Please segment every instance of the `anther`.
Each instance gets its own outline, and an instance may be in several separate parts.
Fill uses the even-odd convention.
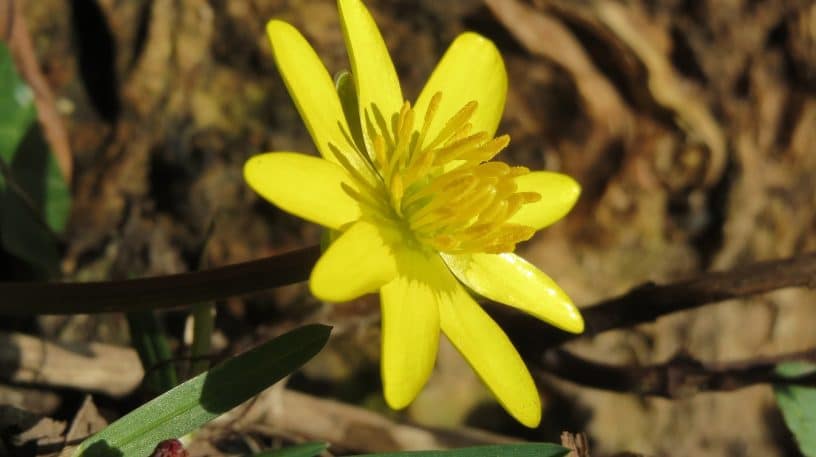
[[[381,192],[358,191],[347,186],[343,189],[363,206],[377,212],[377,217],[392,219],[415,234],[417,240],[443,252],[455,253],[474,252],[507,252],[536,232],[533,228],[507,222],[526,204],[539,200],[541,196],[534,192],[519,192],[514,178],[530,172],[526,167],[512,167],[502,162],[490,161],[510,143],[507,134],[492,139],[487,132],[475,131],[471,121],[479,103],[474,101],[468,102],[448,120],[434,138],[425,144],[441,103],[442,93],[435,93],[428,104],[420,131],[415,130],[416,110],[406,101],[397,112],[389,117],[389,123],[376,109],[371,113],[376,126],[366,116],[373,165],[380,179]]]

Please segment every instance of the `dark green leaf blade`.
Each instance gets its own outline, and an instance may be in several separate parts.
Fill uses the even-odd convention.
[[[145,384],[152,394],[159,394],[174,388],[178,383],[178,378],[175,367],[172,362],[172,354],[157,315],[154,311],[142,311],[126,313],[131,339],[131,344],[138,353],[145,372]]]
[[[165,439],[178,438],[192,431],[250,398],[295,370],[319,352],[328,340],[331,327],[313,324],[296,329],[231,359],[161,395],[118,420],[105,429],[83,442],[75,453],[76,457],[140,457],[149,455],[156,445]]]
[[[33,92],[16,72],[11,54],[4,43],[0,43],[0,168],[0,248],[25,261],[43,276],[55,275],[59,258],[57,239],[54,234],[64,230],[70,211],[70,191],[38,124]]]
[[[803,455],[810,457],[816,457],[816,388],[794,385],[776,384],[773,389],[777,403],[781,410],[786,424],[793,434]],[[816,365],[799,362],[780,363],[776,370],[779,375],[792,378],[802,376],[816,371]]]
[[[18,145],[36,118],[36,111],[34,105],[34,95],[30,88],[20,79],[15,69],[11,54],[6,44],[0,41],[0,94],[0,156],[6,163],[10,163]],[[2,177],[0,177],[0,184],[2,184]]]
[[[490,445],[444,450],[422,451],[411,451],[369,454],[364,454],[365,457],[561,457],[566,455],[570,450],[560,445],[548,443],[514,443],[512,444]]]

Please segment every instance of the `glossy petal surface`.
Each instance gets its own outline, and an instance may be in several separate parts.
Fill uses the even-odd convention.
[[[584,322],[569,298],[549,277],[516,255],[482,253],[512,251],[518,242],[528,239],[534,231],[561,219],[577,201],[581,189],[575,181],[562,174],[511,169],[502,163],[484,164],[509,144],[507,136],[492,139],[502,118],[508,85],[505,65],[493,42],[475,33],[463,33],[450,45],[413,106],[405,102],[393,62],[374,19],[361,0],[337,0],[351,71],[335,83],[310,45],[296,29],[281,21],[272,20],[267,27],[276,61],[284,81],[324,160],[291,153],[270,153],[251,158],[245,166],[245,178],[258,193],[283,210],[333,229],[337,238],[315,265],[309,282],[314,295],[326,301],[342,302],[379,290],[382,310],[382,377],[385,399],[392,408],[401,409],[413,401],[428,379],[435,364],[440,330],[445,332],[507,411],[524,425],[535,428],[541,420],[541,403],[531,375],[507,336],[469,294],[465,286],[490,299],[507,304],[571,332],[583,331]],[[537,192],[542,199],[525,205],[536,196],[515,192]]]
[[[341,18],[341,23],[351,66],[351,71],[357,89],[358,101],[363,132],[368,132],[367,119],[373,124],[377,123],[377,114],[372,111],[372,106],[376,106],[379,116],[390,126],[390,116],[399,111],[403,102],[403,98],[397,74],[386,45],[371,14],[360,0],[339,0],[338,4]],[[366,135],[366,143],[370,139]]]
[[[439,328],[439,304],[440,296],[457,285],[445,266],[436,255],[405,249],[398,256],[398,277],[381,289],[382,324],[382,358],[381,367],[385,399],[393,409],[402,409],[414,400],[432,372],[438,348]]]
[[[478,106],[471,121],[474,132],[485,131],[492,137],[495,133],[501,119],[505,103],[507,90],[507,75],[501,56],[493,43],[480,35],[470,32],[459,35],[448,49],[431,75],[416,102],[417,119],[421,121],[424,117],[431,98],[438,92],[442,93],[441,101],[432,126],[426,138],[431,139],[444,127],[446,121],[459,111],[467,102],[476,101]]]
[[[267,23],[267,30],[277,67],[305,125],[321,155],[332,162],[337,160],[329,145],[333,145],[336,151],[349,151],[349,144],[343,131],[349,131],[332,78],[312,47],[300,33],[288,23],[278,20],[272,20]],[[358,167],[359,159],[356,154],[346,154],[346,159]]]
[[[517,177],[516,182],[519,192],[538,192],[542,198],[537,202],[526,204],[508,221],[529,226],[538,230],[550,225],[564,217],[574,206],[580,194],[581,187],[574,179],[567,175],[559,173],[544,171],[538,171]]]
[[[341,183],[354,187],[353,183],[344,169],[334,163],[315,157],[297,153],[277,152],[263,154],[252,157],[244,164],[244,176],[246,181],[259,195],[287,212],[329,228],[338,229],[360,217],[359,204],[342,190]]]
[[[321,257],[313,269],[310,280],[310,287],[313,294],[320,299],[332,302],[344,302],[375,291],[394,278],[397,274],[396,263],[391,246],[395,242],[384,229],[364,220],[357,221],[333,243]]]
[[[553,325],[573,333],[581,333],[584,328],[584,322],[580,313],[571,300],[555,282],[533,265],[522,258],[512,253],[496,254],[480,254],[442,255],[449,268],[460,281],[479,294],[492,300],[511,306]]]
[[[473,299],[460,286],[457,291],[440,301],[439,313],[441,329],[463,355],[506,410],[521,423],[529,427],[537,427],[541,418],[541,402],[534,383],[526,366],[506,335],[501,329]]]

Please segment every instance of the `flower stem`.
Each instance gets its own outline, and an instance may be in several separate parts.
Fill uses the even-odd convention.
[[[189,376],[194,376],[203,372],[209,368],[209,361],[206,357],[209,353],[211,348],[212,334],[214,328],[215,308],[212,303],[199,303],[192,306],[193,330],[190,351],[192,362]]]

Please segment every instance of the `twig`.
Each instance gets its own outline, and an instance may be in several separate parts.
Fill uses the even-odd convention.
[[[0,296],[4,297],[2,313],[18,314],[96,312],[160,308],[223,298],[305,280],[319,254],[317,246],[266,259],[199,272],[133,280],[80,284],[0,283]],[[688,391],[709,390],[730,390],[758,383],[773,382],[791,382],[772,373],[772,367],[781,360],[813,359],[811,352],[783,355],[766,360],[745,361],[740,365],[707,365],[681,358],[653,367],[619,367],[586,361],[566,352],[547,350],[577,336],[543,326],[532,318],[508,313],[505,307],[492,307],[491,312],[502,324],[534,371],[551,373],[581,384],[612,390],[664,396],[672,398]],[[699,307],[721,300],[747,296],[787,287],[813,287],[816,280],[816,254],[808,254],[797,258],[764,262],[725,272],[708,273],[693,279],[661,286],[650,284],[639,287],[619,297],[585,308],[583,312],[587,325],[586,335],[591,336],[611,329],[627,327],[653,320],[660,316],[687,309]],[[795,382],[812,382],[808,376]]]
[[[199,302],[255,292],[305,280],[320,254],[319,246],[312,246],[269,258],[197,272],[129,280],[83,283],[22,283],[16,282],[0,283],[0,315],[64,314],[143,310],[184,306]],[[759,263],[725,272],[706,273],[696,278],[666,285],[646,284],[618,297],[582,309],[587,328],[583,335],[572,335],[547,326],[544,330],[539,322],[529,317],[510,312],[503,306],[489,306],[491,313],[509,333],[521,351],[531,354],[581,336],[593,336],[608,330],[627,327],[651,321],[661,316],[733,298],[743,297],[789,287],[816,287],[816,252],[798,257]]]
[[[125,395],[131,392],[141,383],[143,375],[139,359],[135,352],[131,349],[102,344],[91,343],[75,345],[70,348],[27,335],[16,333],[0,333],[0,381],[16,383],[68,387],[90,392],[100,392],[113,396]]]
[[[0,30],[3,41],[10,41],[12,32],[15,14],[15,0],[5,0],[0,2],[0,26],[3,26]]]
[[[533,369],[534,376],[539,377],[548,374],[585,386],[611,391],[657,396],[672,399],[685,398],[701,392],[731,391],[758,384],[779,384],[816,385],[816,372],[796,377],[781,376],[775,372],[777,364],[788,361],[816,361],[816,347],[805,351],[724,363],[704,363],[686,354],[679,354],[664,363],[647,366],[618,366],[586,359],[564,350],[554,349],[545,352],[542,358],[537,359]]]
[[[535,359],[546,349],[557,346],[566,341],[583,336],[593,336],[612,329],[625,328],[648,322],[672,313],[699,307],[729,299],[745,297],[790,287],[801,287],[816,288],[816,253],[810,253],[801,256],[787,259],[761,262],[727,271],[704,273],[694,278],[665,285],[644,284],[618,297],[609,299],[582,309],[587,329],[582,335],[574,335],[548,327],[545,331],[539,322],[527,316],[510,312],[505,306],[490,306],[491,313],[507,331],[520,351]]]
[[[579,433],[573,434],[564,430],[561,435],[561,445],[571,450],[571,452],[564,457],[590,457],[589,448],[589,444],[587,436],[585,433]]]
[[[284,389],[278,385],[216,419],[207,429],[267,429],[312,440],[321,440],[346,449],[365,452],[376,452],[415,449],[444,448],[513,442],[517,439],[474,429],[436,430],[397,422],[365,409]],[[0,378],[14,382],[64,387],[86,391],[101,392],[116,396],[127,395],[137,388],[144,373],[134,349],[94,343],[73,345],[73,351],[25,334],[0,334]]]
[[[0,295],[4,298],[0,304],[0,315],[61,314],[92,313],[145,310],[177,307],[250,293],[299,282],[307,278],[320,253],[318,245],[289,252],[273,257],[195,272],[140,279],[78,283],[13,282],[0,283]]]
[[[360,452],[384,452],[404,450],[441,449],[488,444],[511,443],[519,440],[475,429],[463,428],[452,430],[438,430],[401,423],[386,418],[372,411],[331,400],[323,399],[287,389],[273,388],[265,391],[248,408],[238,407],[216,420],[213,426],[218,427],[225,422],[238,429],[268,430],[309,440],[329,441],[335,447]]]
[[[623,131],[632,120],[625,103],[613,84],[600,72],[584,47],[567,26],[553,16],[534,9],[517,0],[486,0],[485,4],[494,16],[519,43],[531,54],[551,61],[563,68],[572,76],[588,113],[597,125],[603,126],[616,135]]]
[[[645,284],[619,297],[603,301],[587,309],[584,313],[588,329],[588,334],[592,335],[616,328],[621,328],[652,321],[661,316],[715,302],[736,298],[745,297],[790,287],[816,288],[816,253],[809,253],[802,256],[779,260],[761,262],[727,271],[705,273],[695,278],[666,285]]]

